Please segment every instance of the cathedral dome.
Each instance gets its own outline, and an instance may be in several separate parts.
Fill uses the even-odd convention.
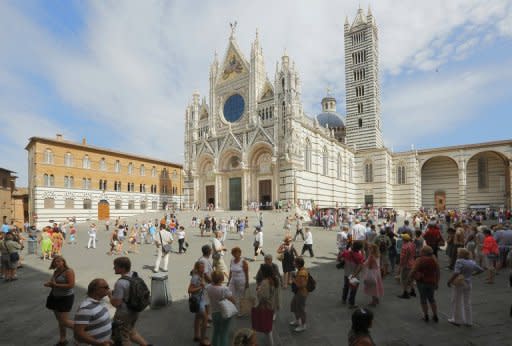
[[[345,127],[341,115],[335,112],[323,112],[319,114],[318,113],[317,118],[318,122],[321,127],[327,127],[332,128]]]
[[[336,99],[328,94],[327,96],[323,98],[321,103],[322,105],[322,112],[317,115],[317,120],[320,126],[324,127],[328,126],[330,128],[344,128],[345,126],[343,122],[342,116],[336,112]]]

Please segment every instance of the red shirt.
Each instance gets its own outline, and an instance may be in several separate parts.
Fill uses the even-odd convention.
[[[436,227],[428,227],[427,231],[423,234],[423,237],[427,244],[428,245],[432,247],[437,247],[442,238],[441,234],[438,228]]]
[[[439,267],[437,262],[433,256],[422,256],[417,258],[415,262],[414,267],[416,273],[422,273],[418,276],[416,275],[414,276],[418,277],[416,281],[428,284],[434,284],[434,285],[438,284],[440,275]]]
[[[492,235],[489,235],[484,238],[482,252],[484,255],[493,254],[499,254],[498,244]]]
[[[401,250],[400,257],[400,266],[404,268],[412,269],[414,265],[414,262],[416,251],[414,243],[410,241],[408,241],[403,243]]]

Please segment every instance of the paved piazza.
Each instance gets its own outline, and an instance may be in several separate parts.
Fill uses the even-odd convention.
[[[498,276],[495,285],[484,285],[484,275],[475,278],[473,291],[474,327],[455,327],[447,322],[450,294],[450,289],[445,286],[450,272],[444,269],[447,257],[443,254],[441,260],[443,269],[440,288],[437,293],[440,320],[439,324],[422,322],[418,298],[403,300],[395,297],[402,292],[396,281],[390,277],[384,279],[385,293],[381,305],[376,308],[372,334],[377,345],[512,345],[509,327],[512,320],[509,316],[511,289],[507,286],[505,273]],[[309,296],[307,304],[308,320],[308,330],[300,334],[294,333],[288,325],[290,318],[289,305],[292,295],[288,290],[282,292],[282,309],[274,325],[275,345],[346,345],[351,311],[340,302],[343,272],[335,268],[335,232],[326,232],[316,227],[313,231],[315,258],[305,257],[306,264],[317,281],[317,289]],[[52,313],[44,307],[48,289],[42,286],[51,274],[48,261],[44,262],[34,255],[27,255],[18,275],[20,279],[16,282],[0,284],[2,296],[0,345],[51,345],[57,341],[57,324]],[[169,306],[158,310],[147,310],[142,313],[137,328],[147,340],[155,345],[193,345],[193,316],[188,310],[186,290],[189,282],[189,273],[195,260],[199,257],[201,245],[209,242],[209,238],[201,238],[198,229],[189,228],[192,213],[185,212],[177,214],[181,223],[187,225],[187,235],[190,247],[186,255],[172,254],[170,260],[169,283],[173,301]],[[112,287],[116,279],[112,266],[113,257],[107,256],[108,236],[102,224],[98,229],[99,239],[96,250],[86,250],[86,225],[80,225],[78,245],[64,245],[63,254],[76,273],[76,294],[74,311],[85,295],[85,288],[90,280],[97,277],[105,278]],[[285,213],[264,212],[264,251],[274,254],[283,236],[282,227]],[[130,254],[134,268],[148,283],[155,258],[155,246],[143,245],[139,254]],[[228,234],[226,245],[229,249],[236,245],[241,246],[244,255],[252,258],[253,235],[246,231],[245,240],[241,241],[237,234]],[[254,212],[217,212],[209,214],[218,217],[248,215],[252,231],[257,218]],[[250,326],[250,318],[234,318],[231,333],[239,327]],[[261,256],[259,261],[250,263],[251,290],[254,290],[254,277],[257,269],[262,262]],[[370,301],[359,289],[356,303],[362,305]],[[303,242],[298,241],[295,246],[300,250]],[[228,266],[231,256],[228,252],[226,259]],[[152,219],[163,214],[151,214]],[[206,212],[194,213],[204,217]],[[130,224],[134,222],[134,218],[127,218]],[[68,340],[72,337],[68,331]]]

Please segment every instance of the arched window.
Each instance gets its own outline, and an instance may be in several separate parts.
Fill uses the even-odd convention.
[[[145,168],[143,164],[140,166],[140,176],[145,176]]]
[[[106,163],[105,158],[102,158],[100,161],[100,170],[105,171],[106,169]]]
[[[89,178],[83,178],[82,181],[82,188],[88,190],[91,188],[91,179]]]
[[[133,174],[133,163],[130,162],[128,165],[128,174],[131,175]]]
[[[322,157],[322,168],[323,175],[328,175],[329,171],[328,162],[329,158],[328,157],[328,151],[326,147],[323,148]]]
[[[364,166],[364,175],[365,183],[369,183],[373,182],[373,164],[370,162],[366,162]]]
[[[396,180],[397,184],[406,184],[406,169],[404,164],[403,163],[399,163],[398,167],[397,165]]]
[[[53,164],[54,160],[53,151],[50,149],[46,149],[44,155],[44,163],[49,164]]]
[[[342,154],[338,153],[337,158],[337,178],[340,179],[342,178],[342,160],[341,155]]]
[[[116,160],[114,170],[115,168],[115,172],[118,173],[120,172],[121,164],[120,166],[120,161],[118,160]]]
[[[86,169],[90,169],[90,160],[88,155],[87,154],[83,157],[82,162],[82,168]]]
[[[73,176],[64,176],[64,187],[67,188],[73,188],[74,186],[74,180]]]
[[[49,177],[49,175],[48,174],[44,174],[43,177],[43,186],[48,187],[50,186]]]
[[[49,177],[49,185],[47,186],[51,187],[54,187],[55,185],[55,179],[53,174],[52,173]]]
[[[65,154],[65,166],[70,167],[74,166],[73,165],[73,158],[72,154],[68,152],[68,153]]]
[[[363,124],[363,122],[362,118],[359,118],[358,120],[358,124],[359,128],[362,128]]]
[[[157,173],[156,167],[154,166],[153,165],[151,173],[152,177],[156,177]]]
[[[484,189],[488,188],[488,162],[486,157],[482,156],[478,158],[478,188],[480,189]]]
[[[306,142],[306,146],[304,154],[304,169],[307,171],[311,171],[311,158],[312,150],[310,141],[307,138]]]

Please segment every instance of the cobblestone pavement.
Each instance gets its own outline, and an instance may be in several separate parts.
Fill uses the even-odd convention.
[[[396,297],[401,292],[398,284],[391,276],[384,280],[385,293],[381,305],[374,309],[375,317],[372,333],[378,345],[512,345],[512,319],[508,315],[511,302],[511,290],[507,285],[508,272],[498,275],[495,285],[485,285],[483,276],[475,277],[472,298],[475,324],[472,328],[453,326],[446,321],[449,311],[450,289],[445,286],[450,273],[443,268],[441,285],[437,293],[441,320],[438,324],[422,322],[418,299],[403,300]],[[274,325],[275,345],[346,345],[347,333],[350,327],[351,310],[341,304],[340,297],[343,273],[335,268],[335,233],[313,228],[315,258],[306,257],[306,264],[317,281],[317,290],[310,295],[307,302],[308,330],[300,334],[294,332],[287,326],[290,319],[289,306],[291,292],[282,290],[282,309]],[[43,261],[33,255],[25,255],[24,266],[19,272],[19,280],[11,283],[0,283],[2,302],[0,310],[0,345],[53,345],[57,340],[57,325],[52,313],[44,308],[48,289],[42,286],[51,274],[48,261]],[[207,237],[201,238],[198,229],[186,228],[190,249],[185,255],[172,254],[170,260],[169,283],[173,303],[159,310],[147,310],[143,312],[137,325],[142,335],[155,345],[192,345],[193,325],[192,315],[188,311],[186,290],[188,286],[189,274],[194,262],[200,255],[200,246],[210,241]],[[106,254],[108,246],[108,235],[100,224],[97,248],[88,250],[85,245],[87,241],[86,225],[80,225],[77,245],[65,245],[63,253],[69,264],[76,272],[76,288],[75,309],[85,295],[85,289],[90,280],[97,277],[105,278],[112,287],[116,279],[112,266],[113,257]],[[285,213],[264,212],[264,249],[268,252],[274,254],[283,236],[282,227]],[[141,245],[139,254],[129,254],[135,270],[149,283],[155,258],[155,248],[151,245]],[[237,245],[241,246],[244,255],[252,258],[253,235],[247,231],[245,240],[240,240],[237,234],[228,234],[227,248]],[[251,326],[249,318],[234,318],[232,332],[238,328]],[[262,260],[261,256],[257,261],[250,264],[251,289],[254,290],[254,276]],[[189,225],[192,213],[185,212],[177,214],[182,224]],[[370,300],[359,290],[356,304],[364,305]],[[211,214],[220,218],[241,213],[226,213],[216,212]],[[250,225],[254,226],[256,219],[255,212],[248,212]],[[446,255],[441,257],[442,266],[446,266]],[[303,244],[299,240],[295,245],[299,250]],[[141,216],[129,218],[130,223],[136,218],[142,220]],[[198,212],[197,216],[205,216],[207,212]],[[226,259],[228,265],[231,257],[228,252]],[[261,337],[259,345],[265,344]]]

